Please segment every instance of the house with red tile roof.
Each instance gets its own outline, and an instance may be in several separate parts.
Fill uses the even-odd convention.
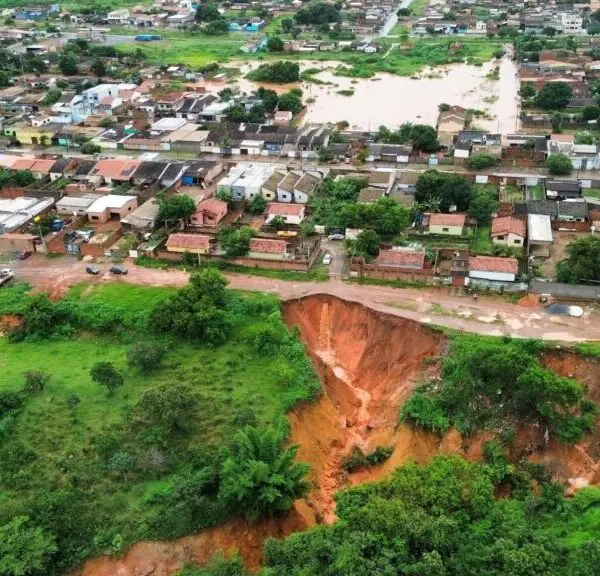
[[[287,252],[287,242],[283,240],[277,239],[253,238],[250,240],[249,257],[272,259],[284,259]]]
[[[524,220],[508,216],[506,217],[500,217],[492,219],[491,233],[492,243],[497,244],[518,247],[524,246],[526,235],[526,224]]]
[[[179,253],[206,254],[210,253],[210,236],[198,234],[177,233],[169,235],[166,245],[167,252]]]
[[[266,223],[268,224],[275,218],[279,216],[285,219],[286,223],[298,225],[304,220],[306,207],[302,204],[280,203],[273,202],[273,203],[268,204],[266,214]]]
[[[469,257],[469,278],[504,282],[514,282],[519,268],[517,258],[507,258],[483,256],[476,256],[474,257]]]
[[[208,227],[217,227],[219,224],[227,214],[228,207],[227,202],[214,198],[207,198],[199,203],[196,208],[196,212],[191,216],[191,226]]]
[[[390,267],[412,269],[423,269],[425,262],[425,252],[421,251],[395,250],[380,250],[376,263],[377,265]]]
[[[465,224],[466,216],[465,214],[451,214],[434,213],[430,214],[426,214],[426,221],[428,224],[428,230],[430,234],[434,234],[454,236],[461,236],[463,233]]]
[[[103,178],[105,182],[109,184],[113,182],[129,182],[134,172],[140,164],[140,160],[124,159],[104,159],[96,162],[95,166],[89,173],[90,176],[97,176]]]

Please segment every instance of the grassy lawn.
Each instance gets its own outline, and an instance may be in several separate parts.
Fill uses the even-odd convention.
[[[403,36],[408,35],[409,31],[409,30],[405,23],[399,22],[391,29],[388,35],[389,36]]]
[[[543,200],[545,199],[545,195],[543,187],[541,185],[537,185],[528,188],[528,193],[529,199],[534,200]]]
[[[327,267],[321,263],[315,263],[311,269],[307,272],[296,271],[292,270],[281,270],[242,266],[222,261],[213,261],[209,265],[216,267],[222,271],[262,277],[275,278],[291,281],[327,281],[329,276]],[[151,258],[141,257],[135,260],[137,265],[153,268],[185,268],[191,271],[191,268],[180,263],[174,263],[169,261]]]
[[[511,185],[505,187],[501,193],[502,197],[499,201],[506,202],[521,202],[524,200],[524,196],[522,192],[518,187]]]
[[[584,189],[583,192],[583,196],[586,198],[600,198],[600,189]]]
[[[413,0],[409,7],[410,11],[413,16],[420,16],[423,12],[428,5],[429,7],[429,0]]]
[[[386,72],[403,76],[410,76],[417,73],[425,67],[457,63],[481,64],[490,60],[493,56],[495,51],[502,47],[502,42],[494,39],[482,38],[460,38],[465,48],[455,52],[448,52],[449,40],[431,39],[414,40],[410,49],[403,51],[394,48],[384,60],[379,53],[371,55],[362,53],[337,51],[333,52],[293,53],[277,56],[265,53],[247,54],[239,50],[253,35],[231,34],[215,37],[201,34],[189,35],[174,32],[169,38],[157,42],[120,45],[119,49],[129,53],[141,49],[152,64],[182,64],[199,67],[214,62],[223,63],[234,60],[256,59],[261,60],[308,60],[337,61],[341,64],[335,72],[340,75],[354,77],[370,77],[379,72]]]
[[[236,314],[235,328],[224,345],[210,346],[144,332],[117,331],[111,336],[83,332],[72,337],[14,342],[0,336],[0,395],[22,392],[25,370],[43,370],[51,376],[43,391],[25,394],[23,405],[14,413],[0,412],[0,462],[0,526],[14,515],[30,515],[37,501],[74,495],[81,488],[83,501],[53,514],[51,522],[64,523],[69,536],[58,537],[63,573],[88,556],[110,551],[115,553],[139,539],[165,537],[163,515],[167,512],[157,495],[167,493],[175,479],[207,464],[246,422],[262,427],[275,425],[297,402],[309,399],[318,381],[304,353],[271,354],[257,351],[251,340],[261,329],[288,331],[274,315],[279,315],[279,301],[269,294],[235,292],[236,303],[229,313]],[[178,385],[187,386],[197,399],[196,415],[186,423],[186,432],[171,433],[133,419],[137,403],[149,392]],[[173,289],[110,283],[96,286],[76,285],[66,297],[72,303],[96,302],[112,308],[127,309],[129,314],[147,313],[152,306],[173,293]],[[162,367],[145,374],[127,364],[127,353],[132,343],[158,339],[168,347]],[[105,388],[91,381],[90,368],[98,361],[110,361],[124,378],[124,385],[108,396]],[[0,311],[21,311],[27,285],[17,285],[1,290]],[[134,464],[129,477],[110,469],[111,456],[122,453],[130,454]],[[159,471],[147,469],[146,458],[149,450],[158,451],[164,461]]]
[[[490,236],[490,226],[482,226],[478,227],[477,231],[473,240],[473,244],[472,249],[478,254],[484,255],[491,254],[492,250],[492,242]]]

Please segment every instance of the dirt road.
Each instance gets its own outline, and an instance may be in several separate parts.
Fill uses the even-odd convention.
[[[344,282],[337,276],[326,282],[292,282],[275,279],[233,274],[227,274],[228,279],[232,288],[273,293],[285,300],[295,299],[306,295],[322,293],[361,303],[373,309],[428,324],[434,324],[475,333],[495,336],[509,334],[515,337],[530,337],[553,341],[575,342],[590,340],[600,340],[600,318],[596,312],[587,309],[584,318],[568,318],[547,315],[541,307],[524,307],[509,303],[499,297],[480,296],[476,303],[469,298],[453,296],[445,289],[430,288],[406,289],[361,285]],[[71,257],[48,259],[40,255],[33,255],[30,259],[13,265],[16,276],[54,295],[58,296],[71,286],[81,282],[95,283],[113,281],[156,286],[180,286],[187,282],[189,275],[184,271],[150,269],[136,266],[128,262],[129,275],[121,277],[111,276],[108,272],[109,264],[100,265],[103,273],[96,277],[85,274],[85,264]]]

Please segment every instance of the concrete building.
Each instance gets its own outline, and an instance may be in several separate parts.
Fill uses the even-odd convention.
[[[0,234],[9,233],[15,231],[29,222],[39,215],[43,213],[54,205],[54,199],[50,197],[35,198],[23,197],[18,197],[13,199],[0,199]]]
[[[465,224],[465,214],[430,214],[428,217],[428,230],[430,234],[435,234],[453,236],[462,236]]]
[[[137,208],[137,197],[124,195],[109,195],[99,197],[94,203],[90,205],[86,212],[90,221],[96,223],[102,223],[111,220],[120,220]]]
[[[482,256],[469,257],[469,278],[474,279],[485,280],[495,282],[514,282],[518,271],[518,261],[514,258],[506,258]]]
[[[542,257],[549,257],[553,240],[550,217],[551,216],[539,214],[528,214],[528,250],[530,255]]]
[[[268,205],[267,210],[266,223],[269,224],[275,217],[281,217],[285,220],[286,224],[299,225],[304,220],[305,212],[305,205],[301,204],[275,203],[275,202]]]
[[[72,216],[85,215],[89,207],[101,196],[97,194],[87,194],[81,197],[77,196],[65,196],[56,203],[56,210],[59,215],[64,216]]]
[[[196,234],[175,233],[170,235],[166,244],[166,248],[168,252],[198,254],[198,255],[207,254],[210,252],[210,237],[206,235]]]
[[[505,245],[513,247],[523,247],[525,243],[526,233],[526,224],[524,220],[516,218],[510,217],[498,217],[492,220],[491,234],[492,242],[495,244]]]

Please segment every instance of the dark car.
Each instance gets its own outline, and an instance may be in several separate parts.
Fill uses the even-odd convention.
[[[110,268],[110,272],[113,274],[118,275],[125,275],[129,272],[128,271],[126,267],[121,265],[115,265]]]
[[[99,275],[101,271],[100,270],[98,267],[92,265],[88,265],[85,269],[86,273],[93,275]]]

